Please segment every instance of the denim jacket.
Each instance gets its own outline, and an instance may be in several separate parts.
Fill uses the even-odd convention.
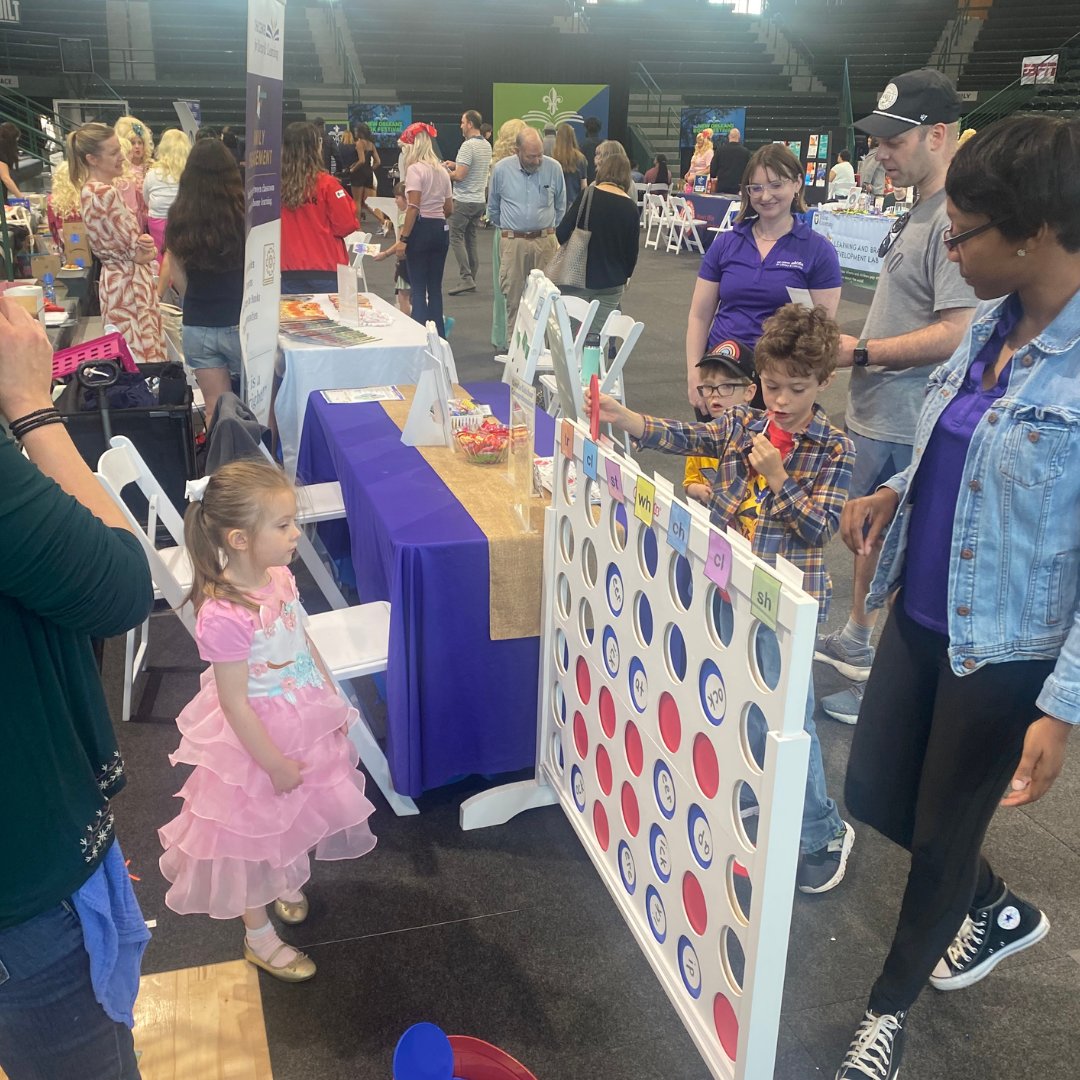
[[[1043,712],[1070,723],[1080,723],[1080,597],[1077,590],[1080,561],[1080,296],[1077,292],[1043,333],[1014,353],[1007,389],[979,422],[970,442],[955,512],[949,567],[948,604],[950,668],[961,677],[988,663],[1032,659],[1057,660],[1036,704]],[[885,536],[868,603],[877,608],[902,584],[915,475],[936,422],[962,383],[969,367],[995,329],[1004,301],[981,304],[966,338],[951,358],[932,372],[917,427],[912,465],[886,483],[899,497],[898,511]]]

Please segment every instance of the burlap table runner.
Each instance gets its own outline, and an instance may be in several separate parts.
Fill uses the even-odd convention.
[[[489,558],[489,634],[493,641],[540,635],[544,510],[550,499],[535,499],[531,508],[533,532],[525,534],[512,505],[512,490],[506,478],[506,464],[483,466],[468,462],[463,455],[448,447],[415,447],[480,528],[488,540]],[[383,408],[400,430],[404,428],[415,390],[413,386],[398,386],[404,400],[381,402]],[[466,395],[466,391],[456,386],[455,394]]]

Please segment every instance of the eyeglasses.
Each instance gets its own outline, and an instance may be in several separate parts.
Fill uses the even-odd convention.
[[[895,222],[889,232],[882,241],[878,249],[878,257],[883,259],[887,254],[906,226],[909,220],[914,207],[901,215]]]
[[[1011,220],[1011,215],[1005,218],[992,220],[976,227],[954,235],[950,226],[943,231],[942,238],[943,242],[949,251],[954,251],[964,242]]]
[[[789,180],[776,180],[764,185],[760,184],[746,184],[746,190],[751,197],[759,197],[767,190],[773,194],[778,194],[782,193],[787,185],[794,181]]]
[[[747,383],[725,383],[723,384],[701,384],[697,386],[697,391],[702,398],[706,398],[714,396],[722,399],[731,397],[748,385]]]

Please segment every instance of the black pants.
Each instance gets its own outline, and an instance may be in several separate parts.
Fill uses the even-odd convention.
[[[962,678],[950,671],[946,638],[918,625],[904,612],[901,595],[888,619],[867,685],[849,758],[845,795],[851,813],[911,853],[911,866],[893,944],[870,997],[871,1010],[894,1013],[911,1007],[972,906],[983,906],[996,900],[1003,886],[980,853],[985,832],[1021,757],[1026,729],[1041,713],[1034,703],[1054,661],[1021,661],[990,664]]]
[[[410,233],[406,253],[407,266],[411,288],[412,318],[423,325],[430,320],[435,322],[440,337],[445,337],[443,314],[442,281],[449,244],[449,235],[446,220],[442,218],[432,219],[418,217]]]

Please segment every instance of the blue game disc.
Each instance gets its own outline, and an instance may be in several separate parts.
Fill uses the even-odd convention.
[[[676,789],[670,769],[664,761],[658,759],[654,768],[654,792],[659,809],[665,818],[670,820],[674,817],[676,806]]]
[[[636,867],[632,852],[625,841],[620,841],[617,852],[620,873],[624,886],[629,894],[633,895],[636,889],[637,880],[636,873]]]
[[[612,628],[608,625],[604,631],[602,639],[602,648],[605,667],[609,676],[613,678],[618,675],[620,663],[620,652],[617,638]]]
[[[652,824],[650,831],[650,850],[654,871],[662,883],[666,884],[671,880],[672,866],[666,835],[658,824]]]
[[[713,861],[714,851],[711,827],[703,810],[696,804],[692,804],[688,814],[688,829],[691,850],[698,864],[704,869],[708,869]]]
[[[648,705],[648,680],[643,663],[637,656],[631,660],[628,670],[629,691],[631,700],[636,710],[640,713],[644,713]]]
[[[625,591],[622,576],[616,564],[610,562],[606,574],[606,594],[610,610],[615,617],[620,616],[625,600]]]
[[[700,996],[702,989],[702,976],[699,959],[693,945],[687,937],[681,936],[678,942],[677,949],[680,973],[686,988],[691,997],[696,999]]]
[[[708,659],[702,664],[699,675],[699,692],[702,708],[709,721],[716,726],[722,724],[726,711],[726,691],[723,677],[718,667],[713,660]]]
[[[577,807],[580,812],[584,812],[586,803],[586,793],[583,776],[579,767],[575,764],[571,770],[571,788],[574,800]]]
[[[658,943],[663,944],[666,939],[667,933],[666,911],[657,889],[653,885],[648,885],[645,896],[647,918],[651,929]]]

